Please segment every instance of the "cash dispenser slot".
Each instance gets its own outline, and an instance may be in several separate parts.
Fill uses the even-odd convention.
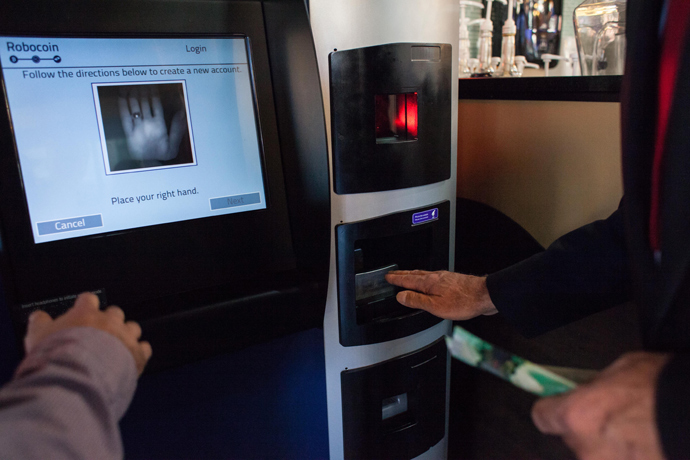
[[[417,457],[438,443],[445,435],[446,378],[448,359],[445,342],[443,338],[415,352],[370,366],[343,371],[341,375],[343,417],[344,451],[346,459],[374,458],[403,460]]]
[[[439,319],[425,312],[405,307],[395,300],[400,289],[386,282],[385,274],[393,270],[439,270],[448,268],[449,201],[423,208],[392,214],[369,220],[336,226],[338,259],[338,283],[341,344],[345,346],[363,345],[391,340],[413,334],[438,323]],[[421,223],[415,223],[415,216],[437,209],[435,217]]]

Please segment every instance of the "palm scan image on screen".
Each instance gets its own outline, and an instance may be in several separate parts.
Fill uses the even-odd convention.
[[[125,173],[144,168],[161,168],[195,164],[189,126],[184,81],[174,82],[139,84],[93,84],[94,94],[101,135],[104,157],[107,174]]]
[[[0,60],[35,244],[45,242],[266,208],[261,146],[247,41],[244,37],[220,38],[157,38],[153,39],[1,37]]]

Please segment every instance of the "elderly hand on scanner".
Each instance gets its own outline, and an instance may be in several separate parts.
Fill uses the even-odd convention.
[[[407,307],[425,310],[434,315],[445,319],[458,320],[466,320],[481,315],[490,315],[498,313],[491,300],[486,285],[486,278],[444,271],[431,272],[419,270],[413,271],[392,271],[385,275],[386,281],[409,290],[399,292],[396,297],[397,301]]]
[[[655,415],[656,382],[661,370],[668,360],[670,355],[640,352],[624,355],[599,374],[595,380],[568,393],[538,400],[533,407],[532,417],[537,428],[543,433],[561,436],[565,443],[582,459],[663,459]],[[408,289],[397,294],[397,301],[407,307],[421,309],[445,319],[466,320],[481,315],[491,315],[498,312],[491,300],[486,284],[486,278],[444,271],[432,272],[416,270],[412,271],[391,271],[385,277],[389,283]]]
[[[31,314],[28,321],[27,333],[24,342],[27,355],[44,339],[55,332],[74,327],[90,327],[104,331],[120,340],[132,355],[140,375],[153,352],[148,342],[139,340],[142,333],[140,326],[134,321],[125,321],[124,311],[115,306],[110,306],[104,311],[99,311],[99,300],[96,295],[89,293],[82,293],[77,298],[73,307],[59,317],[53,320],[46,312],[38,311]]]

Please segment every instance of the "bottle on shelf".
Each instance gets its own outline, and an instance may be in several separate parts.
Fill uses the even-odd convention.
[[[583,76],[602,75],[620,75],[624,73],[626,39],[625,35],[626,23],[626,0],[586,0],[574,9],[573,17],[579,55],[580,68]]]
[[[492,5],[494,0],[487,0],[486,14],[485,17],[480,24],[480,30],[478,50],[479,67],[476,73],[472,74],[473,77],[489,77],[493,76],[495,69],[492,64],[492,49],[493,23],[491,19],[491,15]],[[498,0],[505,4],[507,4],[507,0]]]
[[[502,40],[500,64],[496,71],[496,76],[501,77],[513,77],[518,75],[518,69],[515,63],[515,39],[517,28],[513,18],[514,10],[514,0],[508,0],[508,17],[505,22],[502,29]]]
[[[466,0],[460,0],[460,20],[459,43],[459,77],[464,78],[469,77],[472,73],[470,49],[469,26],[480,23],[484,19],[478,19],[472,20],[466,16],[466,7],[474,7],[482,9],[485,7],[480,1]]]

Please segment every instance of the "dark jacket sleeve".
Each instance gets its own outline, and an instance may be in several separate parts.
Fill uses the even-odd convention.
[[[137,370],[131,353],[117,338],[103,331],[87,327],[76,327],[54,333],[46,338],[22,361],[13,380],[0,390],[0,458],[23,459],[118,459],[124,457],[118,423],[129,404],[136,388]]]
[[[665,455],[669,460],[680,459],[687,459],[690,452],[690,413],[688,409],[690,405],[690,354],[676,354],[663,369],[658,379],[656,394],[656,407],[657,425]]]
[[[527,336],[537,335],[630,299],[630,282],[620,207],[608,219],[597,221],[573,231],[558,239],[544,251],[512,266],[488,276],[487,285],[491,299],[499,312]]]

